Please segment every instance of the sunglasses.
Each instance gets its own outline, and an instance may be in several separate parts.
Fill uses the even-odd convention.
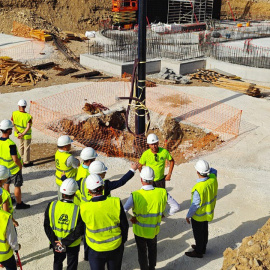
[[[158,155],[156,154],[154,154],[155,158],[156,163],[158,160]]]

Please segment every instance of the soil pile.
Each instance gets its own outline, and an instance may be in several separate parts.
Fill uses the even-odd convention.
[[[270,19],[270,1],[268,0],[240,0],[242,1],[236,0],[229,0],[233,12],[236,19],[253,20],[266,20]],[[224,19],[233,19],[228,2],[229,1],[223,0],[222,0],[221,13],[221,18]]]
[[[270,218],[265,225],[260,229],[259,229],[255,235],[244,238],[240,247],[234,250],[227,248],[224,253],[224,260],[222,270],[245,270],[250,269],[263,270],[270,269]]]

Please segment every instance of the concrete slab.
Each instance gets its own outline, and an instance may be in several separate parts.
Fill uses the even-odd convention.
[[[230,63],[221,61],[211,58],[207,58],[206,64],[206,68],[209,69],[214,69],[216,68],[226,72],[231,73],[244,79],[249,80],[268,83],[270,82],[270,69],[257,68],[240,65]]]

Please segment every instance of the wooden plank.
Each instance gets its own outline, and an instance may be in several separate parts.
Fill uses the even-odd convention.
[[[83,78],[88,77],[97,76],[101,74],[99,71],[93,71],[91,72],[84,73],[80,74],[70,76],[73,78]]]
[[[35,83],[31,74],[30,72],[29,75],[31,81],[34,86],[35,84]]]

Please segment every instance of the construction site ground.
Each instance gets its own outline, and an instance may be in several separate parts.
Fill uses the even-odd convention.
[[[268,188],[270,175],[268,158],[270,141],[270,129],[269,124],[270,112],[269,99],[258,99],[220,88],[191,86],[187,87],[170,86],[193,95],[211,99],[214,103],[218,101],[243,110],[240,133],[239,137],[203,157],[218,171],[219,191],[214,221],[210,225],[209,242],[207,252],[203,259],[192,259],[185,256],[184,252],[190,250],[190,245],[194,243],[191,227],[184,220],[190,204],[190,191],[196,180],[196,173],[194,169],[195,160],[180,165],[175,167],[171,182],[167,182],[168,192],[181,204],[181,211],[174,216],[163,220],[158,238],[158,260],[157,269],[182,269],[221,269],[223,261],[223,252],[227,247],[236,248],[244,237],[254,234],[269,219],[269,208],[267,203],[270,193]],[[15,211],[14,215],[20,225],[17,230],[22,248],[20,252],[25,270],[51,269],[53,260],[52,251],[48,249],[49,244],[43,229],[44,212],[48,203],[56,198],[57,193],[54,175],[55,171],[53,156],[56,149],[56,140],[34,129],[33,134],[33,159],[37,165],[31,168],[24,168],[23,173],[25,182],[23,188],[23,200],[32,205],[29,210]],[[38,84],[36,89],[22,92],[17,87],[17,92],[9,93],[3,93],[1,87],[1,119],[9,119],[13,111],[17,109],[16,103],[19,99],[34,100],[88,84],[88,82],[71,83],[62,85],[55,79],[55,85],[41,89]],[[129,162],[120,158],[99,157],[109,168],[107,177],[112,180],[119,179],[129,168]],[[130,227],[128,242],[126,243],[122,270],[138,269],[137,254],[134,236]],[[132,191],[140,188],[139,174],[138,173],[123,187],[112,192],[112,196],[119,196],[124,204]],[[83,254],[81,245],[79,269],[89,269],[88,263],[83,261]],[[74,147],[72,152],[79,157],[80,148]]]

